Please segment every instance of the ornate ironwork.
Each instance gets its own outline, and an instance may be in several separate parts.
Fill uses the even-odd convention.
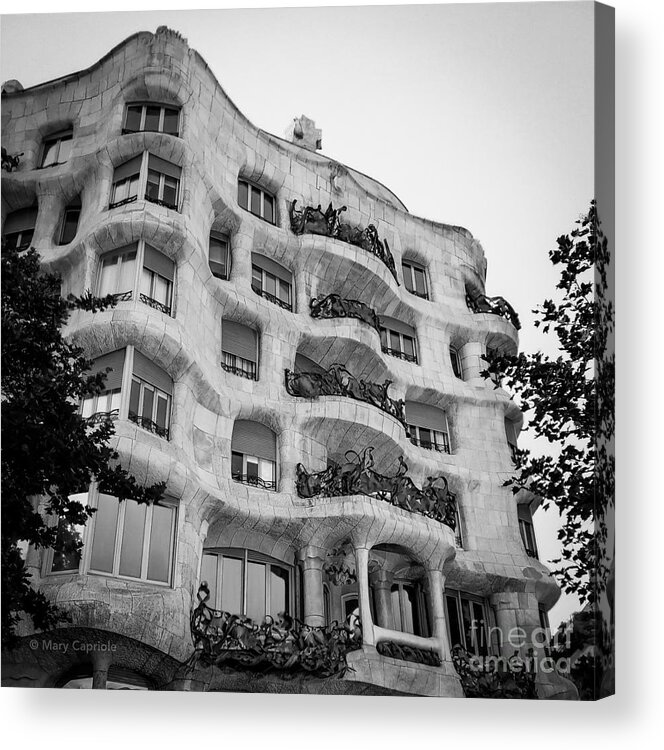
[[[224,362],[221,362],[221,366],[224,371],[243,377],[250,380],[257,380],[256,369],[255,363],[251,363],[253,367],[250,369],[245,369],[241,367],[228,364]]]
[[[139,294],[140,301],[157,310],[169,316],[171,315],[171,307],[164,304],[142,293]]]
[[[320,373],[312,372],[296,373],[286,368],[285,373],[285,383],[287,392],[296,397],[316,399],[320,396],[336,395],[349,397],[375,406],[400,421],[408,433],[404,404],[404,400],[395,400],[387,395],[391,380],[386,380],[381,384],[374,383],[355,378],[344,366],[338,363],[333,363],[328,370]]]
[[[415,437],[412,431],[409,431],[410,435],[410,442],[419,447],[429,450],[433,450],[450,454],[451,452],[449,441],[445,435],[442,443],[430,440],[423,440]]]
[[[20,161],[20,158],[25,154],[22,152],[19,154],[13,155],[9,154],[5,148],[1,146],[1,168],[10,173],[18,169]]]
[[[333,293],[326,296],[321,296],[317,298],[312,297],[310,301],[310,311],[312,317],[322,319],[341,318],[346,317],[355,318],[366,323],[380,333],[380,321],[379,317],[374,310],[363,302],[353,299],[348,299],[342,298],[339,294]]]
[[[89,425],[94,425],[109,421],[113,421],[117,419],[119,415],[119,409],[115,409],[107,412],[97,412],[93,414],[86,418],[86,423]]]
[[[284,301],[264,290],[259,287],[252,285],[252,289],[255,293],[273,303],[288,311],[292,311],[292,305]]]
[[[210,596],[209,588],[206,582],[202,582],[197,593],[198,603],[191,613],[190,627],[196,658],[205,664],[226,665],[262,671],[279,671],[285,676],[299,672],[305,672],[318,677],[342,676],[348,668],[346,657],[349,652],[359,649],[362,644],[362,632],[359,618],[354,618],[353,624],[340,624],[335,621],[330,626],[320,627],[306,625],[284,613],[280,613],[277,620],[268,614],[260,626],[247,617],[213,609],[207,603]]]
[[[113,202],[109,204],[109,209],[112,209],[137,201],[138,195],[133,195],[119,201]]]
[[[145,196],[146,200],[152,203],[172,210],[178,210],[177,205],[168,202],[161,199],[152,197],[147,194]]]
[[[342,464],[333,462],[322,472],[308,473],[302,464],[298,463],[296,469],[296,488],[299,496],[303,498],[311,498],[319,496],[332,497],[360,494],[384,500],[397,507],[426,516],[442,523],[455,530],[457,520],[455,495],[449,492],[447,479],[442,475],[428,477],[422,488],[417,488],[411,478],[407,476],[408,466],[400,455],[398,459],[399,468],[394,476],[383,476],[373,469],[373,447],[368,447],[360,454],[351,450],[345,453],[346,462]]]
[[[270,480],[265,480],[260,477],[251,475],[246,475],[237,473],[233,473],[232,478],[236,481],[249,485],[271,490],[276,490],[276,481]]]
[[[409,354],[403,351],[390,348],[391,347],[382,346],[381,348],[382,352],[403,360],[417,364],[418,363],[417,356]]]
[[[396,643],[391,641],[381,641],[377,644],[376,649],[381,655],[401,660],[437,667],[441,666],[442,662],[440,655],[435,651]]]
[[[334,210],[331,202],[324,213],[319,203],[317,209],[307,205],[301,210],[296,208],[297,200],[293,200],[289,207],[290,222],[291,230],[298,235],[307,233],[331,237],[362,248],[381,259],[391,272],[395,280],[399,284],[394,260],[386,240],[379,240],[377,229],[373,224],[369,224],[366,228],[356,227],[341,222],[340,215],[347,210],[346,205]]]
[[[533,658],[527,657],[477,657],[468,653],[463,647],[457,644],[452,649],[452,660],[461,682],[465,697],[470,698],[514,699],[538,699],[536,684],[536,669]],[[511,658],[518,658],[514,668],[510,668]]]
[[[116,303],[126,301],[130,301],[132,298],[132,290],[130,290],[125,292],[114,294],[113,297]]]
[[[169,429],[159,425],[149,418],[142,416],[130,411],[128,415],[129,420],[135,423],[142,428],[167,440],[169,440]]]
[[[347,542],[338,547],[333,549],[328,552],[326,560],[323,565],[323,569],[334,586],[340,586],[357,583],[357,576],[354,553],[351,545]]]
[[[486,313],[498,315],[506,319],[518,330],[522,327],[518,315],[512,306],[502,296],[488,297],[483,294],[473,294],[466,292],[466,302],[469,309],[475,313]]]

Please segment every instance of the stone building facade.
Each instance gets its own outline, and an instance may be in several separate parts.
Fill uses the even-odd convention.
[[[529,498],[515,497],[505,486],[522,417],[505,392],[480,376],[487,349],[516,351],[518,318],[504,299],[485,297],[486,264],[483,249],[467,230],[414,217],[388,187],[321,154],[321,133],[307,117],[295,118],[284,140],[250,124],[225,93],[202,58],[175,32],[163,28],[130,36],[89,69],[24,90],[15,80],[2,87],[2,138],[8,157],[21,154],[2,174],[2,233],[10,243],[39,250],[45,268],[62,274],[64,293],[114,293],[118,304],[104,313],[76,312],[66,332],[108,374],[107,391],[80,407],[90,420],[113,418],[120,461],[142,482],[166,482],[165,501],[150,508],[101,494],[93,485],[85,498],[98,511],[83,531],[83,556],[74,560],[30,549],[25,554],[35,584],[72,617],[36,648],[23,647],[4,657],[3,684],[33,686],[128,686],[164,689],[323,692],[463,696],[450,651],[458,643],[475,654],[514,654],[505,633],[519,627],[529,640],[560,594],[548,571],[536,558]],[[540,697],[563,695],[560,679],[537,675]],[[306,662],[310,654],[327,654],[320,669]]]

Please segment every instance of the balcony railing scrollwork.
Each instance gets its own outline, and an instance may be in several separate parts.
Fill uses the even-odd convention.
[[[502,296],[491,297],[481,294],[476,294],[466,293],[466,302],[469,309],[474,313],[486,313],[498,315],[506,319],[518,330],[522,327],[518,315],[512,306]]]
[[[334,210],[331,202],[324,213],[320,205],[316,208],[307,205],[302,209],[296,209],[297,200],[293,200],[289,207],[290,223],[291,229],[296,235],[313,234],[331,237],[359,247],[376,256],[388,267],[398,285],[399,283],[394,260],[386,240],[380,240],[376,228],[373,224],[369,224],[366,228],[356,227],[341,222],[340,215],[347,210],[346,205]]]
[[[387,395],[388,389],[392,381],[386,380],[381,384],[356,379],[342,364],[335,363],[330,366],[328,370],[321,373],[311,372],[296,373],[288,369],[285,370],[285,384],[287,392],[291,395],[302,398],[316,399],[321,396],[343,396],[367,403],[376,407],[400,421],[408,434],[404,404],[404,400],[395,400]]]
[[[119,409],[115,409],[107,412],[96,412],[85,419],[86,423],[90,426],[110,421],[115,421],[119,416]]]
[[[130,301],[132,298],[132,291],[131,290],[120,293],[113,294],[113,298],[116,303],[121,302]]]
[[[126,205],[137,201],[138,197],[137,195],[134,195],[115,202],[111,202],[109,205],[109,209],[112,209]]]
[[[376,649],[381,655],[405,661],[437,667],[441,666],[442,663],[440,655],[435,651],[396,643],[391,641],[380,641],[377,645]]]
[[[249,475],[234,473],[232,475],[233,480],[252,486],[275,491],[276,489],[276,481],[272,480],[265,480],[260,477],[253,475]]]
[[[405,361],[417,364],[418,363],[417,356],[406,352],[401,350],[391,348],[386,346],[381,347],[382,352],[394,357],[401,359]]]
[[[347,669],[347,654],[360,648],[362,644],[362,632],[359,618],[354,618],[352,624],[339,624],[335,622],[328,626],[314,626],[306,625],[284,613],[280,613],[277,620],[268,614],[260,626],[245,616],[212,609],[208,604],[210,593],[207,583],[202,581],[197,594],[198,604],[191,612],[190,629],[195,650],[193,658],[205,665],[230,666],[266,672],[275,671],[285,676],[289,674],[306,673],[316,677],[343,676]]]
[[[146,200],[152,203],[172,210],[176,210],[178,209],[177,205],[161,199],[146,194],[145,197]]]
[[[152,433],[169,441],[169,429],[159,425],[149,418],[139,415],[131,411],[128,414],[128,419],[147,431]]]
[[[457,523],[456,496],[449,491],[447,479],[441,475],[429,477],[421,489],[417,488],[411,478],[407,475],[408,467],[402,456],[398,458],[399,467],[396,474],[392,476],[381,475],[373,469],[373,447],[368,447],[360,454],[352,450],[345,453],[346,462],[342,464],[333,462],[322,472],[308,473],[302,464],[298,463],[296,469],[296,486],[298,495],[303,498],[348,496],[360,494],[384,500],[395,506],[411,512],[415,512],[444,524],[454,531]]]
[[[252,284],[252,290],[257,294],[272,303],[277,305],[286,310],[292,312],[292,304],[283,300],[276,296],[259,287]]]
[[[1,168],[10,173],[18,169],[20,162],[20,158],[24,155],[23,151],[19,154],[13,155],[9,154],[5,148],[1,146]]]
[[[171,307],[164,304],[142,293],[140,293],[139,297],[141,302],[145,303],[152,308],[157,310],[169,316],[171,315]]]
[[[352,299],[344,299],[338,294],[333,293],[326,296],[321,296],[317,298],[312,297],[310,301],[310,311],[312,317],[320,319],[327,319],[348,317],[357,319],[367,324],[372,327],[378,332],[380,332],[380,319],[376,312],[370,307],[361,301]]]

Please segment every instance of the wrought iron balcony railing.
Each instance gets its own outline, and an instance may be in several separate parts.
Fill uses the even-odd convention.
[[[259,287],[252,285],[252,289],[255,293],[274,304],[275,304],[288,311],[292,311],[292,304],[284,301]]]
[[[249,368],[245,368],[241,366],[229,364],[222,361],[221,366],[224,371],[243,377],[250,380],[257,380],[256,366],[255,363],[249,363],[253,366]]]
[[[328,626],[310,626],[290,617],[287,613],[280,613],[277,620],[268,614],[260,625],[245,616],[213,609],[209,605],[210,591],[206,582],[202,582],[197,593],[198,603],[191,613],[190,630],[194,647],[194,659],[205,665],[228,666],[265,672],[274,671],[287,675],[302,672],[319,677],[342,676],[347,669],[347,654],[362,647],[362,630],[359,618],[355,617],[352,623],[342,624],[335,622]]]
[[[116,303],[119,302],[130,301],[132,298],[132,294],[133,294],[131,290],[125,292],[113,294],[113,297]]]
[[[379,317],[373,309],[361,301],[352,299],[344,299],[338,294],[333,293],[326,296],[321,296],[317,298],[312,297],[310,301],[310,311],[312,317],[320,319],[342,318],[347,317],[358,319],[380,332],[380,321]]]
[[[233,480],[244,484],[274,491],[277,489],[276,481],[272,480],[265,480],[260,477],[256,476],[236,473],[232,473]]]
[[[145,200],[157,205],[173,210],[178,210],[177,204],[173,204],[167,201],[157,198],[151,196],[146,193]]]
[[[118,207],[132,203],[138,200],[138,195],[133,195],[115,202],[111,202],[109,205],[109,209],[113,209]]]
[[[140,301],[157,310],[169,316],[171,315],[171,307],[164,304],[142,293],[139,294]]]
[[[10,173],[18,169],[20,162],[20,158],[24,155],[23,151],[19,154],[13,155],[9,154],[5,148],[1,146],[1,168]]]
[[[441,666],[442,663],[440,655],[435,651],[406,645],[390,641],[380,641],[375,648],[379,654],[396,659],[437,667]]]
[[[403,400],[395,400],[388,396],[387,392],[392,381],[386,380],[381,384],[374,383],[355,378],[344,366],[338,363],[333,363],[327,371],[298,373],[285,369],[285,384],[287,392],[291,395],[302,398],[316,399],[321,396],[343,396],[367,403],[374,406],[395,418],[403,424],[404,428],[408,433]]]
[[[128,414],[128,419],[142,428],[167,440],[169,440],[169,429],[161,426],[149,418],[142,416],[130,411]]]
[[[384,346],[381,347],[382,352],[394,357],[413,363],[418,364],[418,360],[416,354],[409,354],[400,350],[394,349]]]
[[[380,240],[375,226],[371,223],[364,229],[360,227],[353,227],[340,221],[340,215],[347,210],[346,205],[334,210],[331,202],[324,213],[320,205],[316,208],[307,205],[301,210],[296,208],[297,200],[293,200],[289,207],[290,223],[291,229],[296,235],[313,234],[331,237],[359,247],[376,256],[388,267],[398,285],[399,283],[394,260],[386,240]]]
[[[93,414],[86,418],[87,425],[94,425],[109,421],[115,421],[119,416],[119,409],[115,409],[107,412],[97,412]]]
[[[491,297],[481,294],[474,294],[466,293],[466,302],[469,309],[475,313],[486,313],[498,315],[506,319],[518,330],[521,326],[519,318],[512,306],[502,296]]]
[[[414,436],[412,430],[409,430],[410,438],[410,442],[419,447],[429,450],[450,454],[451,450],[448,438],[445,436],[442,443],[436,441],[420,439]]]
[[[398,458],[399,467],[395,476],[383,476],[373,469],[372,447],[367,447],[361,455],[352,450],[345,453],[346,462],[342,464],[332,463],[322,472],[308,473],[302,464],[298,463],[296,469],[296,489],[301,498],[349,496],[359,494],[384,500],[399,508],[417,513],[440,522],[455,530],[457,522],[457,508],[455,495],[449,492],[447,479],[443,476],[429,477],[421,489],[417,488],[411,478],[407,476],[408,467],[402,456]]]

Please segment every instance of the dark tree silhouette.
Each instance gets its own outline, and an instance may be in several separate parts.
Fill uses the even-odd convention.
[[[536,311],[535,326],[556,337],[560,356],[553,358],[542,353],[510,355],[489,354],[485,377],[499,377],[528,416],[528,431],[550,443],[553,449],[545,455],[535,455],[529,450],[518,450],[515,476],[508,482],[515,492],[525,489],[542,498],[544,507],[555,503],[564,520],[558,535],[563,549],[556,573],[564,590],[577,595],[584,602],[595,602],[605,588],[610,563],[607,550],[607,518],[613,507],[615,476],[613,445],[615,426],[614,408],[615,358],[613,346],[614,308],[608,282],[610,254],[593,200],[587,214],[577,221],[577,229],[557,239],[557,247],[549,252],[550,261],[561,271],[557,285],[559,301],[547,300]]]
[[[83,350],[64,339],[61,331],[73,309],[83,309],[93,313],[115,305],[112,295],[99,300],[87,292],[81,297],[61,298],[59,276],[41,272],[39,254],[32,248],[24,253],[2,246],[2,378],[2,643],[9,648],[16,643],[16,627],[22,616],[29,615],[36,629],[49,629],[68,616],[32,586],[21,548],[27,543],[39,548],[53,548],[56,561],[80,552],[81,543],[73,528],[85,523],[94,510],[69,497],[86,490],[93,479],[97,481],[101,490],[122,499],[130,498],[147,503],[157,501],[164,491],[163,484],[143,487],[117,463],[117,455],[108,442],[115,431],[111,420],[91,426],[79,414],[80,399],[102,391],[107,373],[89,374],[92,361],[84,357]],[[38,512],[39,501],[44,500],[45,516]]]

